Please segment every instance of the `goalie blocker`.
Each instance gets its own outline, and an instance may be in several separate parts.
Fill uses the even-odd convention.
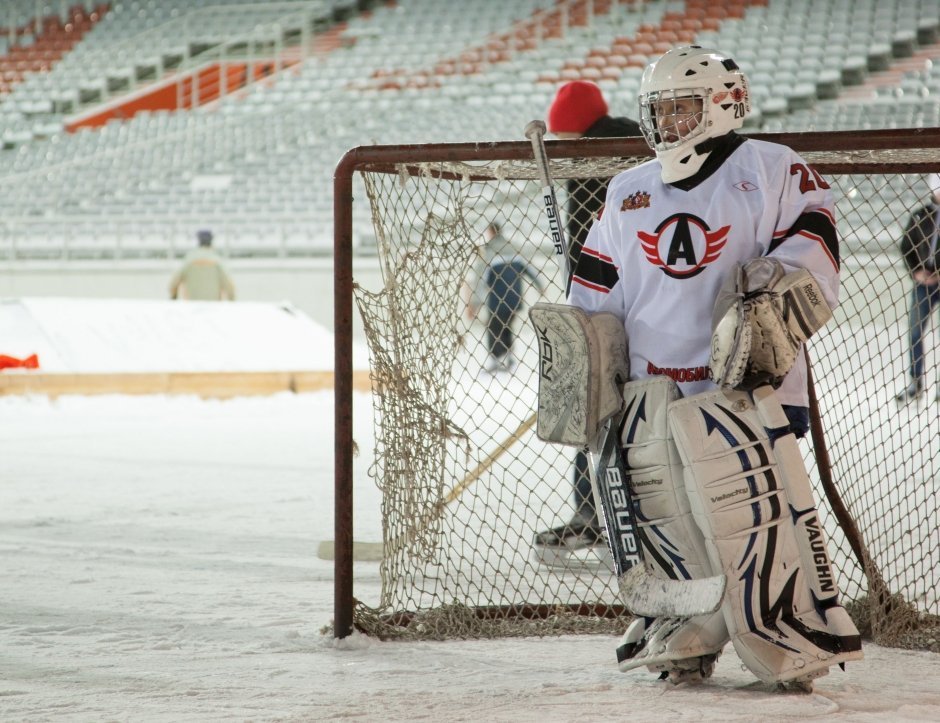
[[[612,313],[590,314],[568,305],[537,303],[528,311],[539,342],[539,387],[537,435],[542,440],[565,445],[584,447],[595,443],[605,423],[621,410],[623,401],[620,387],[630,378],[626,336],[621,322]]]

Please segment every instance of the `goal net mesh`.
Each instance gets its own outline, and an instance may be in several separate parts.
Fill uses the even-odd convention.
[[[369,347],[376,443],[369,475],[381,491],[384,551],[380,599],[355,601],[354,622],[359,629],[382,638],[444,638],[539,635],[568,632],[622,633],[631,616],[618,601],[616,583],[603,545],[546,560],[536,558],[533,536],[568,521],[574,513],[572,489],[574,449],[544,443],[535,436],[538,351],[525,310],[537,301],[563,302],[564,285],[547,231],[537,170],[531,161],[497,159],[467,163],[406,161],[361,172],[374,226],[380,281],[368,289],[357,280],[353,290]],[[898,243],[911,212],[929,198],[926,169],[940,167],[937,149],[802,153],[830,181],[836,199],[842,262],[841,304],[832,322],[811,340],[809,349],[834,486],[858,533],[854,541],[837,521],[831,497],[822,486],[812,439],[801,440],[846,606],[865,635],[884,645],[940,650],[940,532],[938,528],[940,428],[936,342],[927,334],[926,395],[908,405],[895,402],[908,372],[908,313],[912,284],[898,253]],[[647,157],[554,159],[550,167],[569,232],[578,236],[594,217],[608,178]],[[496,242],[485,245],[486,227],[494,221],[502,227]]]

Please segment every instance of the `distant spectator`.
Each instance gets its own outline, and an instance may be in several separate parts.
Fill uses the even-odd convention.
[[[923,394],[925,383],[925,357],[924,340],[933,311],[940,306],[940,221],[940,174],[933,174],[927,178],[932,193],[926,204],[920,206],[911,216],[900,244],[900,249],[905,265],[913,283],[911,295],[909,318],[909,385],[896,396],[898,402],[905,403],[918,398]],[[940,391],[936,397],[940,401]]]
[[[485,243],[480,249],[480,254],[472,269],[472,278],[469,284],[471,296],[468,306],[468,313],[471,318],[476,318],[484,305],[488,311],[486,335],[488,357],[484,369],[492,373],[499,371],[512,372],[517,363],[513,352],[515,320],[523,305],[525,288],[523,282],[526,278],[540,293],[544,293],[544,285],[536,273],[502,234],[498,223],[490,222],[484,232]]]
[[[218,254],[211,248],[213,236],[210,230],[197,231],[198,247],[188,252],[181,267],[174,275],[170,284],[170,298],[176,300],[181,294],[183,299],[208,301],[235,300],[234,286]]]
[[[637,122],[631,118],[609,115],[608,105],[599,86],[592,82],[579,80],[565,83],[558,88],[549,108],[546,119],[548,132],[560,139],[625,137],[641,136],[641,131]],[[575,268],[584,241],[604,202],[609,178],[587,178],[567,180],[566,231],[571,247],[569,251],[569,268]]]

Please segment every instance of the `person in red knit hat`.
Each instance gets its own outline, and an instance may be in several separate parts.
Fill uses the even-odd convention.
[[[620,137],[641,136],[641,131],[637,121],[624,117],[610,117],[607,103],[600,88],[594,82],[578,80],[565,83],[558,88],[547,113],[546,124],[549,132],[560,139],[575,139],[583,137]],[[573,475],[573,497],[574,515],[567,523],[536,534],[534,540],[536,555],[547,564],[563,560],[573,550],[597,546],[602,549],[605,544],[594,503],[589,474],[589,462],[586,454],[580,451],[575,455]],[[570,179],[566,185],[566,233],[569,240],[569,268],[574,270],[585,239],[605,200],[607,188],[607,179]]]
[[[547,113],[547,131],[560,139],[626,137],[642,135],[638,122],[626,117],[610,117],[607,103],[600,88],[594,82],[579,80],[565,83],[558,88]],[[566,188],[568,194],[566,230],[571,246],[569,250],[569,268],[574,269],[584,240],[604,201],[607,185],[606,179],[577,179],[568,182]]]
[[[577,138],[586,135],[588,130],[599,120],[608,116],[608,105],[599,87],[594,82],[577,80],[566,83],[559,87],[548,111],[547,123],[548,131],[560,138]],[[639,128],[633,121],[629,121],[634,127],[629,135],[639,135]]]

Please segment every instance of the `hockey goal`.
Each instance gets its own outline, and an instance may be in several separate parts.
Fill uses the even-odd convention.
[[[545,289],[543,300],[562,301],[564,291],[543,217],[539,178],[528,141],[502,143],[359,147],[344,156],[335,174],[336,494],[334,635],[344,637],[356,628],[382,638],[440,638],[551,634],[561,632],[622,632],[630,614],[618,601],[615,581],[605,560],[590,549],[547,566],[533,560],[532,536],[570,518],[572,450],[542,443],[535,434],[537,348],[525,313],[516,318],[513,371],[486,372],[486,325],[467,317],[465,289],[487,223],[498,220],[506,238],[536,271]],[[911,211],[929,196],[924,174],[940,171],[940,130],[761,135],[795,148],[829,180],[836,196],[842,260],[842,295],[836,318],[809,344],[816,397],[814,435],[802,442],[846,604],[862,631],[884,645],[940,650],[940,417],[938,351],[928,353],[927,396],[902,407],[893,398],[904,384],[907,365],[907,309],[911,286],[898,255],[897,242]],[[368,343],[376,442],[369,476],[382,492],[381,591],[377,599],[356,599],[353,590],[353,535],[352,334],[355,307]],[[604,179],[649,157],[640,139],[552,141],[547,145],[561,208],[569,202],[566,191],[587,179]],[[380,280],[370,288],[352,277],[353,240],[353,187],[364,192],[373,224]],[[539,297],[533,286],[524,294],[529,305]]]

